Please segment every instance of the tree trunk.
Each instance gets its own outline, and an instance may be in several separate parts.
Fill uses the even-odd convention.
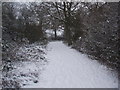
[[[68,43],[68,45],[71,45],[72,44],[71,37],[71,32],[69,27],[66,23],[65,25],[65,38]]]
[[[57,31],[58,30],[54,29],[55,41],[57,38]]]

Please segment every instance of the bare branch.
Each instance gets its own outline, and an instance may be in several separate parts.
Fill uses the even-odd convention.
[[[73,7],[72,11],[73,13],[75,9],[76,9],[79,4],[79,2],[77,3],[73,6],[74,8]]]
[[[59,20],[59,21],[64,22],[66,22],[62,19],[57,17],[54,16],[56,15],[52,15],[48,10],[48,14],[52,17]]]

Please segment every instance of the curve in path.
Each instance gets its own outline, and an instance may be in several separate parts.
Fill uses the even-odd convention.
[[[60,41],[55,41],[57,42],[50,42],[48,46],[48,49],[46,57],[48,58],[49,63],[46,67],[45,69],[40,76],[40,80],[39,83],[35,84],[32,86],[31,87],[49,88],[117,88],[118,86],[118,81],[116,75],[114,74],[110,71],[104,66],[99,64],[96,60],[90,60],[86,55],[82,54],[79,52],[73,49],[72,49],[64,44]]]

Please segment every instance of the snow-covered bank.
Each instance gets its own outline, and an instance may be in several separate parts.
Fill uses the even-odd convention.
[[[80,54],[82,53],[75,51],[77,50],[72,49],[61,42],[59,41],[55,41],[57,42],[50,42],[48,46],[48,47],[47,55],[46,56],[49,62],[48,67],[46,64],[46,69],[43,71],[42,72],[39,77],[40,78],[38,83],[31,83],[31,85],[27,85],[23,87],[25,88],[117,88],[118,86],[118,82],[117,75],[110,71],[104,66],[99,64],[98,62],[94,60],[90,60],[86,55]]]
[[[44,68],[44,67],[47,63],[47,61],[44,56],[45,54],[46,48],[45,50],[45,45],[41,45],[41,43],[32,43],[34,44],[29,44],[21,46],[16,53],[15,58],[16,56],[18,60],[13,62],[8,63],[7,66],[12,68],[11,70],[7,71],[3,71],[3,79],[2,84],[3,82],[3,88],[18,88],[26,85],[30,85],[30,83],[38,83],[39,77],[39,75]]]

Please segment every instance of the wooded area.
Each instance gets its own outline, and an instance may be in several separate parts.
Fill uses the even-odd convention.
[[[41,45],[46,45],[49,41],[50,40],[62,40],[69,46],[71,46],[81,52],[87,54],[90,58],[98,60],[101,63],[109,66],[109,67],[119,71],[120,60],[119,59],[119,37],[118,33],[119,27],[119,16],[118,9],[119,3],[111,2],[97,2],[93,3],[77,2],[29,2],[25,3],[19,2],[3,2],[2,5],[2,34],[3,32],[2,41],[2,51],[3,71],[7,69],[10,69],[6,63],[10,62],[14,62],[20,59],[14,56],[16,52],[20,46],[37,42],[41,42]],[[50,37],[47,36],[46,30],[55,32],[53,33],[55,34]],[[57,33],[58,29],[63,30],[63,35],[58,37]],[[14,48],[16,47],[17,49]]]

